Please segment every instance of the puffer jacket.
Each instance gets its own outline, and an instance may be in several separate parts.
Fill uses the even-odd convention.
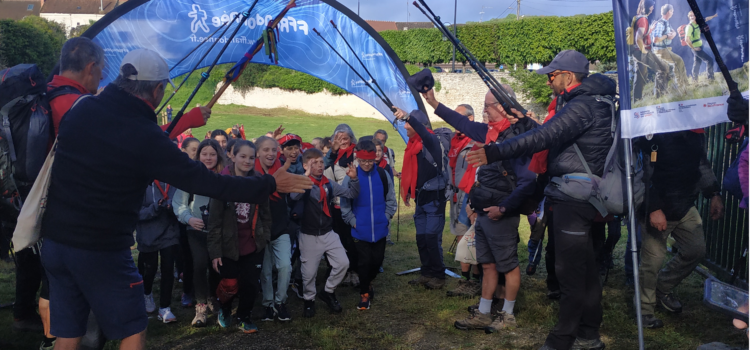
[[[504,142],[485,146],[488,163],[531,155],[537,152],[549,149],[548,164],[548,174],[553,177],[571,173],[586,173],[585,169],[573,146],[578,145],[593,174],[602,176],[605,160],[613,141],[611,134],[612,109],[608,103],[595,101],[594,95],[611,96],[616,95],[616,82],[598,73],[584,79],[580,85],[560,97],[564,106],[545,124]]]

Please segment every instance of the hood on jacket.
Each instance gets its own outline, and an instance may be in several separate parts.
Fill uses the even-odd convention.
[[[563,94],[563,97],[566,102],[571,100],[576,97],[582,95],[598,95],[607,96],[605,95],[615,96],[617,87],[615,81],[601,74],[594,74],[584,79],[579,86],[575,88],[569,93]]]

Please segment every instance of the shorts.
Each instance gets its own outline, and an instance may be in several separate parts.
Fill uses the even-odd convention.
[[[520,220],[520,216],[508,216],[496,221],[490,219],[486,214],[482,214],[477,217],[475,224],[475,239],[476,245],[477,263],[482,264],[488,264],[492,263],[496,264],[496,269],[499,273],[504,274],[509,272],[519,266],[519,262],[517,253],[519,238],[518,228]]]
[[[50,239],[44,239],[41,251],[42,262],[49,280],[51,323],[50,333],[56,337],[67,338],[77,338],[86,335],[89,312],[92,311],[107,339],[123,339],[144,331],[149,323],[145,308],[143,280],[136,267],[132,258],[130,249],[115,251],[96,251],[77,248],[58,243]]]

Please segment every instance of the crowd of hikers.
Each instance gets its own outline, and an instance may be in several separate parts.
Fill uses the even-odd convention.
[[[245,333],[259,332],[255,320],[287,322],[294,318],[287,307],[289,290],[304,302],[302,317],[315,317],[318,300],[334,314],[350,307],[363,311],[375,306],[376,276],[383,271],[384,257],[399,200],[413,207],[421,272],[408,284],[438,290],[446,287],[443,234],[448,208],[450,229],[459,242],[456,257],[461,264],[461,280],[448,296],[479,296],[479,302],[469,307],[469,315],[454,322],[456,329],[480,329],[489,334],[517,326],[514,307],[522,284],[518,252],[520,220],[526,215],[532,228],[528,274],[535,273],[547,229],[546,259],[548,298],[559,300],[559,319],[541,349],[604,349],[598,330],[602,322],[602,272],[612,266],[612,251],[620,236],[620,217],[603,215],[594,201],[577,198],[565,184],[572,178],[603,176],[605,160],[613,144],[613,105],[604,100],[615,95],[615,82],[602,74],[589,75],[588,59],[578,51],[563,51],[536,73],[545,74],[555,97],[541,123],[532,112],[506,111],[490,90],[485,97],[481,121],[475,118],[473,106],[462,104],[454,110],[436,100],[428,70],[411,77],[409,82],[454,130],[433,128],[428,116],[418,110],[406,112],[393,105],[394,116],[405,128],[409,140],[398,173],[395,152],[386,146],[389,134],[383,130],[358,138],[347,124],[340,124],[327,136],[306,140],[280,127],[263,135],[248,135],[243,124],[208,132],[200,141],[190,130],[205,125],[211,114],[210,108],[198,106],[182,116],[168,136],[158,124],[154,109],[161,104],[170,69],[160,55],[144,48],[129,52],[120,64],[118,78],[98,92],[105,52],[88,38],[73,38],[63,46],[58,74],[48,84],[54,133],[54,153],[41,228],[41,243],[15,253],[18,263],[14,329],[44,332],[41,349],[74,349],[86,345],[86,333],[97,328],[106,339],[121,339],[121,349],[144,348],[149,314],[155,313],[161,323],[177,322],[171,303],[176,279],[182,282],[181,307],[194,308],[193,327],[206,327],[212,314],[221,327],[236,327]],[[639,268],[644,327],[663,327],[653,310],[657,306],[675,314],[683,309],[673,291],[705,255],[702,226],[695,204],[701,192],[710,202],[712,219],[723,216],[721,189],[707,161],[702,129],[661,134],[635,141],[636,149],[652,155],[649,193],[639,211],[641,263],[630,262],[630,269]],[[336,289],[344,284],[360,289],[357,301],[338,301]],[[747,205],[747,152],[745,148],[740,159],[743,206]],[[663,269],[667,236],[676,238],[681,248]],[[730,101],[730,111],[747,119],[747,101]],[[323,286],[315,284],[322,260],[326,266]],[[158,308],[152,291],[160,270]],[[36,292],[41,287],[38,315],[36,309]],[[263,310],[252,310],[259,296]],[[131,255],[134,247],[138,253],[136,265]]]

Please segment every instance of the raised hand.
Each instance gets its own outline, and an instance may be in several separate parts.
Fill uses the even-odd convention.
[[[283,128],[283,125],[280,125],[273,133],[274,140],[275,139],[280,139],[285,128]]]
[[[357,170],[352,161],[352,163],[349,164],[347,171],[347,176],[351,177],[349,178],[352,179],[357,179],[358,173],[357,175]]]
[[[435,99],[434,92],[431,88],[429,91],[420,93],[422,96],[428,104],[434,108],[438,108],[439,102]]]
[[[273,174],[276,182],[276,191],[280,193],[303,193],[307,190],[312,188],[313,184],[308,176],[297,175],[287,172],[291,164],[291,160],[289,158],[280,169]]]
[[[397,111],[393,112],[393,113],[396,118],[402,120],[408,116],[409,114],[397,107],[393,106],[391,107]]]
[[[342,136],[343,136],[342,133],[337,133],[334,137],[334,139],[332,143],[332,147],[331,148],[333,152],[337,152],[340,149]]]

